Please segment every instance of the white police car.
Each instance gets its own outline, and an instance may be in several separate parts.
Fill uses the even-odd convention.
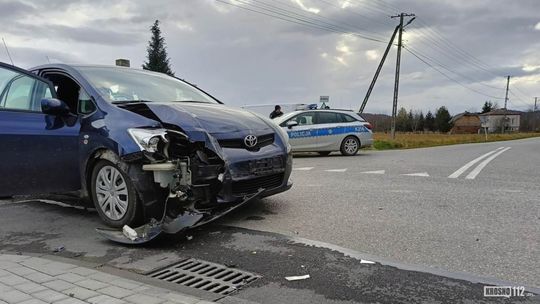
[[[275,122],[287,132],[293,152],[317,152],[322,155],[327,155],[334,151],[339,151],[346,156],[356,155],[360,148],[371,146],[373,142],[372,126],[359,115],[352,111],[323,109],[319,110],[311,110],[290,112],[274,119]]]

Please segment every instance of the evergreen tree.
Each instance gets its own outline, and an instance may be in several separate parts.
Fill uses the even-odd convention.
[[[494,111],[494,106],[492,102],[490,101],[486,101],[483,106],[482,108],[482,112],[480,113],[484,113],[491,112],[493,109]]]
[[[407,112],[405,108],[401,107],[398,112],[397,116],[396,117],[396,130],[399,131],[403,132],[407,131],[408,125],[408,116]]]
[[[418,114],[417,112],[416,123],[416,130],[422,132],[424,131],[425,125],[425,120],[424,115],[422,111],[421,110]]]
[[[407,121],[407,130],[408,132],[415,131],[415,122],[413,113],[411,108],[411,110],[409,110]]]
[[[424,127],[427,131],[435,131],[435,119],[431,111],[428,111],[425,118]]]
[[[445,133],[449,132],[452,127],[451,123],[450,122],[451,116],[449,112],[446,107],[442,106],[436,111],[435,119],[435,123],[436,129],[440,132]]]
[[[147,51],[147,61],[143,64],[142,69],[165,73],[174,77],[174,73],[170,66],[169,60],[166,49],[166,45],[164,37],[161,36],[161,31],[159,27],[159,20],[156,20],[151,28],[150,28],[152,35],[151,39],[148,44]]]

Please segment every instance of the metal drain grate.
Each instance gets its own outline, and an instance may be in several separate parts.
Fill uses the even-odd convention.
[[[149,273],[148,276],[165,281],[220,294],[226,295],[260,278],[260,276],[252,273],[226,267],[226,266],[196,259],[190,258],[162,269]]]

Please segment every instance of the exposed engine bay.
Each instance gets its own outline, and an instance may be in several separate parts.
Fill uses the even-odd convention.
[[[143,207],[144,225],[134,228],[125,225],[122,231],[107,229],[96,229],[100,234],[114,241],[131,244],[138,244],[148,242],[162,232],[174,234],[184,229],[196,227],[214,220],[251,201],[264,195],[266,182],[265,177],[281,176],[272,183],[268,183],[274,187],[281,185],[286,171],[286,163],[291,161],[279,156],[268,158],[260,158],[239,162],[232,166],[218,140],[204,129],[190,130],[189,135],[175,125],[162,121],[145,105],[136,105],[130,109],[144,116],[158,120],[164,128],[135,128],[127,130],[141,149],[140,152],[125,155],[114,163],[123,163],[127,166],[126,170],[134,181],[140,181],[135,185]],[[240,193],[232,191],[233,176],[249,181],[261,179],[259,185],[254,184],[249,188],[239,188]],[[110,159],[105,154],[100,157]]]

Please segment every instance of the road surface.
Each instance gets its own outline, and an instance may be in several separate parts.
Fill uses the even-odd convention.
[[[343,157],[337,154],[329,157],[307,156],[294,158],[293,190],[278,196],[266,199],[259,205],[254,204],[223,220],[223,224],[298,236],[330,243],[392,260],[492,277],[540,287],[540,147],[540,138],[480,144],[470,144],[408,150],[378,151],[363,151],[356,157]],[[448,178],[468,163],[492,151],[496,151],[475,163],[456,178]],[[468,180],[469,174],[487,160],[482,170]]]
[[[393,303],[397,300],[431,303],[444,300],[453,302],[468,301],[476,303],[487,301],[482,295],[485,283],[521,285],[540,287],[540,213],[540,178],[537,173],[540,163],[540,139],[395,151],[364,151],[356,157],[331,156],[327,157],[301,156],[295,157],[293,177],[295,184],[291,191],[256,202],[213,224],[182,235],[161,238],[157,242],[141,247],[126,247],[104,240],[94,232],[94,228],[102,225],[94,211],[51,203],[14,200],[0,202],[0,251],[48,253],[142,273],[189,256],[253,272],[263,277],[235,294],[238,298],[261,303],[334,303],[367,302]],[[311,279],[294,282],[285,281],[284,276],[311,274]],[[539,299],[535,297],[513,298],[511,302],[524,300],[531,303]],[[363,264],[362,259],[378,262],[374,264]],[[78,205],[70,200],[58,199],[64,203]]]

